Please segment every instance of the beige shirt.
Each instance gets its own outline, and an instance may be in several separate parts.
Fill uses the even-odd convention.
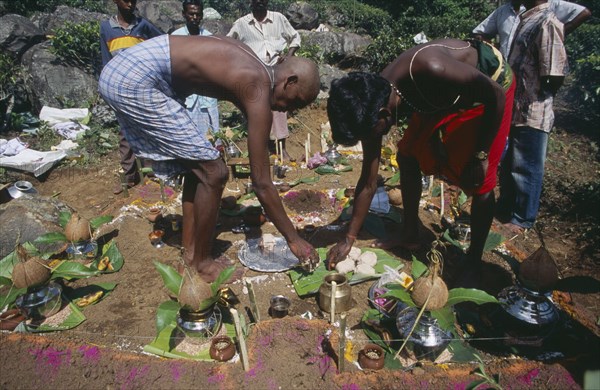
[[[273,65],[276,63],[279,56],[286,48],[296,47],[300,47],[301,41],[300,35],[291,25],[285,16],[278,12],[268,11],[265,19],[261,22],[257,21],[251,13],[237,20],[227,35],[229,37],[239,40],[249,46],[266,65]]]
[[[513,112],[513,126],[527,126],[550,133],[554,124],[553,101],[553,94],[543,86],[542,77],[549,76],[555,76],[564,77],[568,71],[568,64],[566,51],[564,45],[563,25],[549,8],[549,3],[544,3],[521,14],[521,19],[510,54],[509,63],[514,72],[517,84],[516,85]]]

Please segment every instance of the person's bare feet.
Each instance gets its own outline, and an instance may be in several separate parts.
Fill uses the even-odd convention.
[[[216,279],[223,270],[229,267],[234,265],[234,263],[224,255],[212,260],[206,260],[198,263],[196,267],[201,277],[206,281],[210,283],[216,280]],[[244,269],[240,268],[236,268],[233,274],[227,282],[232,282],[241,279],[244,273]]]

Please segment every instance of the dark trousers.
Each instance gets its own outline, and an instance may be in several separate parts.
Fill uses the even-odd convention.
[[[120,163],[123,170],[125,174],[125,178],[128,183],[136,183],[140,181],[140,176],[136,162],[136,157],[124,135],[122,130],[120,130],[119,135],[119,141]]]

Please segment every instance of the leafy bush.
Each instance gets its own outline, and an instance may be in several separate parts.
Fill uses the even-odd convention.
[[[574,101],[578,103],[583,110],[588,115],[598,117],[600,114],[598,107],[598,100],[600,100],[600,53],[600,24],[585,23],[572,33],[566,40],[566,44],[572,71],[573,79],[572,87],[578,92],[573,94]]]
[[[353,0],[347,0],[329,1],[325,0],[317,2],[311,4],[321,16],[322,20],[327,20],[327,14],[331,18],[335,19],[335,23],[337,26],[350,28],[360,33],[366,33],[372,35],[378,35],[382,28],[392,23],[391,15],[383,9]]]
[[[53,12],[58,6],[63,5],[95,12],[101,12],[105,13],[107,11],[104,2],[99,0],[30,0],[12,0],[6,1],[4,6],[6,13],[13,13],[28,16],[36,12]]]
[[[390,28],[385,28],[364,51],[363,55],[366,59],[369,71],[378,73],[393,60],[405,50],[415,45],[411,39],[401,37],[396,31]]]
[[[21,72],[21,68],[16,60],[12,56],[5,52],[0,52],[0,98],[4,97],[11,94],[18,80],[19,75]]]
[[[96,73],[100,68],[99,22],[95,21],[90,21],[81,23],[71,23],[67,22],[63,27],[57,29],[55,34],[52,38],[52,52],[67,64],[77,66],[91,73]]]

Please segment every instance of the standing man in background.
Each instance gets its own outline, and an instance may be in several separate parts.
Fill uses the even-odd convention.
[[[111,59],[124,50],[146,40],[163,34],[160,30],[145,19],[135,15],[137,0],[113,0],[117,7],[118,13],[109,19],[101,22],[100,27],[100,41],[102,64],[103,68]],[[120,163],[125,175],[126,184],[129,188],[137,185],[140,181],[140,174],[137,167],[136,161],[136,157],[128,143],[121,128],[119,135],[120,138],[119,143]],[[123,192],[123,184],[119,183],[112,193],[117,194]]]
[[[220,131],[219,120],[218,101],[214,98],[194,94],[186,97],[185,105],[193,121],[197,124],[202,135],[206,136],[209,129],[214,133]],[[201,0],[185,0],[181,3],[183,7],[182,14],[186,21],[186,25],[172,32],[173,35],[209,36],[213,34],[200,26],[203,16],[203,4]]]
[[[301,42],[300,36],[283,14],[267,10],[269,0],[251,0],[251,13],[235,21],[227,36],[239,40],[249,46],[266,65],[272,66],[282,62],[288,57],[293,56],[300,46]],[[287,123],[287,113],[273,111],[273,120],[271,129],[269,146],[271,153],[276,150],[275,142],[281,145],[284,158],[289,158],[285,145],[285,141],[289,134]],[[288,52],[284,54],[286,47]]]
[[[500,52],[508,59],[511,47],[519,22],[519,14],[524,11],[521,0],[510,0],[505,4],[498,8],[493,12],[480,24],[472,31],[473,35],[479,39],[490,40],[498,36],[499,41],[498,44]],[[549,0],[549,8],[564,25],[564,35],[569,34],[577,28],[591,16],[591,12],[585,7],[581,5],[561,0]]]
[[[513,46],[509,58],[509,62],[514,71],[516,80],[512,125],[508,141],[507,151],[500,168],[500,195],[498,200],[496,217],[515,234],[533,227],[539,208],[548,140],[554,122],[553,99],[561,85],[567,72],[567,58],[564,42],[563,25],[557,18],[547,0],[522,0],[527,10],[520,15],[520,23],[515,35]]]

